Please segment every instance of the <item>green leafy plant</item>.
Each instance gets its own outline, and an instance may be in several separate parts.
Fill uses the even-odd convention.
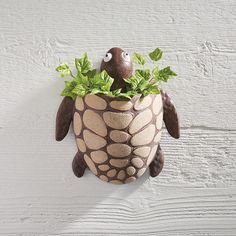
[[[173,71],[171,70],[169,66],[159,70],[157,63],[162,57],[162,51],[158,48],[150,53],[148,59],[139,53],[135,52],[132,58],[135,63],[142,67],[136,69],[134,73],[130,78],[126,79],[126,92],[122,92],[121,89],[111,90],[111,86],[114,80],[114,79],[109,76],[106,71],[99,72],[93,68],[92,64],[88,58],[87,53],[84,53],[81,58],[75,58],[75,66],[77,71],[77,75],[74,75],[68,65],[65,63],[60,64],[56,69],[56,71],[60,72],[61,77],[65,77],[68,76],[72,77],[72,80],[65,80],[65,87],[61,94],[62,96],[66,96],[70,97],[74,99],[78,96],[82,97],[88,94],[104,94],[110,96],[117,97],[121,97],[129,99],[136,95],[140,95],[145,96],[149,94],[160,94],[159,86],[161,82],[166,82],[172,77],[178,75]],[[147,59],[153,62],[153,68],[145,68],[145,66]]]

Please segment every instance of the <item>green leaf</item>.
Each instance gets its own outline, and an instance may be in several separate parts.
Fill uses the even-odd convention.
[[[87,93],[87,91],[85,87],[81,84],[77,84],[73,90],[72,89],[72,93],[73,93],[81,97],[85,96]]]
[[[63,77],[70,75],[72,75],[71,71],[68,65],[64,63],[60,64],[56,69],[57,72],[60,72],[60,76]]]
[[[132,90],[136,90],[138,86],[139,82],[140,84],[141,78],[140,78],[135,75],[133,75],[127,80],[124,81],[129,85],[128,87],[130,91],[130,89]]]
[[[119,97],[128,98],[126,99],[131,99],[131,96],[127,93],[121,93],[120,92]]]
[[[112,96],[112,92],[110,91],[102,91],[99,93],[104,94],[108,96]]]
[[[89,79],[90,85],[90,87],[94,88],[95,87],[99,87],[101,85],[100,74],[96,74],[94,77]]]
[[[81,84],[85,87],[88,87],[90,82],[88,77],[79,72],[78,73],[74,81],[76,81],[77,84]]]
[[[158,81],[159,79],[159,69],[160,68],[156,67],[152,70],[152,75],[155,80]]]
[[[68,91],[65,89],[61,92],[61,96],[71,97],[73,100],[75,99],[77,95],[76,95],[70,91]]]
[[[101,90],[97,88],[93,88],[90,93],[93,94],[97,94],[103,92]]]
[[[158,77],[156,77],[154,78],[158,81],[162,81],[166,82],[173,76],[177,76],[177,74],[173,71],[171,70],[169,66],[165,68],[160,70],[159,71]]]
[[[104,70],[100,73],[100,77],[103,81],[108,82],[114,81],[113,80],[108,74],[105,70]]]
[[[158,48],[156,48],[153,52],[149,53],[149,58],[150,56],[151,60],[156,61],[160,60],[162,56],[162,51]]]
[[[145,60],[143,56],[140,54],[136,52],[132,55],[134,56],[132,57],[134,62],[138,64],[144,65],[145,64]]]
[[[76,81],[72,80],[73,81],[65,81],[65,88],[72,90],[73,90],[73,88],[77,85]]]
[[[74,81],[65,81],[65,87],[61,94],[61,96],[67,96],[73,98],[71,99],[75,99],[76,96],[78,96],[71,91],[75,88],[75,87],[77,83]]]
[[[84,74],[85,74],[92,69],[92,65],[88,58],[87,53],[84,53],[82,57],[80,58],[75,58],[75,64],[77,71],[79,71]]]
[[[89,70],[86,74],[86,75],[88,78],[92,78],[96,75],[97,71],[96,69],[92,69],[94,70]]]
[[[100,78],[102,82],[103,80],[103,85],[101,87],[103,91],[110,91],[111,86],[113,82],[113,80],[104,69],[100,74]]]
[[[108,75],[106,71],[101,71],[103,72],[97,73],[91,78],[88,78],[89,83],[88,87],[90,90],[91,91],[94,89],[99,90],[101,92],[106,93],[110,92],[110,88],[113,82],[113,79]],[[80,82],[81,84],[81,81]]]
[[[120,94],[122,89],[120,88],[121,89],[117,89],[113,91],[112,90],[112,95],[115,96],[119,96],[119,94]]]
[[[149,85],[149,87],[147,89],[148,92],[152,94],[159,94],[160,92],[160,91],[157,85],[153,84],[155,85]]]
[[[138,70],[135,70],[135,76],[140,78],[144,78],[145,80],[149,80],[151,78],[151,74],[150,69],[142,69],[144,70],[140,69],[136,69]]]
[[[130,99],[134,96],[138,94],[136,91],[128,91],[125,93],[121,93],[120,92],[119,97],[121,97],[125,98]]]
[[[160,92],[160,91],[157,85],[153,84],[154,85],[149,84],[146,88],[146,89],[142,91],[142,95],[145,96],[147,96],[149,94],[159,94]]]
[[[139,92],[140,91],[141,91],[145,90],[149,83],[147,82],[149,81],[143,80],[142,79],[138,85]]]

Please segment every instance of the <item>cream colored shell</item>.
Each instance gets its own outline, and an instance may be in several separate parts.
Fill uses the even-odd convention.
[[[89,168],[97,177],[104,181],[116,184],[129,183],[142,176],[152,161],[156,153],[161,136],[161,131],[163,115],[163,106],[160,93],[159,95],[149,95],[143,98],[136,96],[129,100],[114,98],[103,95],[88,95],[83,98],[77,97],[75,104],[75,110],[73,124],[77,142],[77,146]]]

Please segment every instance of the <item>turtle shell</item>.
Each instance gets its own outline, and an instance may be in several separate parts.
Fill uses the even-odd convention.
[[[75,103],[73,126],[75,134],[77,146],[89,168],[97,177],[104,181],[117,184],[128,183],[133,181],[142,176],[153,159],[156,153],[159,141],[160,141],[163,116],[163,107],[161,95],[151,94],[145,97],[135,96],[130,100],[119,98],[110,97],[105,95],[87,95],[83,98],[77,97]]]

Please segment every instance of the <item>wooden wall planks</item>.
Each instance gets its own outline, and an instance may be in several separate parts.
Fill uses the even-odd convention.
[[[232,0],[224,1],[155,1],[151,0],[105,1],[86,0],[56,1],[11,1],[1,0],[0,6],[0,235],[18,236],[45,235],[148,235],[178,236],[236,235],[236,120],[236,82],[236,33],[235,22],[236,2]],[[179,76],[164,87],[171,95],[177,106],[181,119],[182,135],[180,140],[171,139],[163,129],[162,145],[166,158],[165,167],[160,177],[153,179],[146,175],[135,183],[123,186],[115,186],[103,183],[87,171],[85,177],[81,179],[75,178],[71,170],[71,162],[76,150],[72,131],[62,143],[55,143],[54,138],[54,123],[56,111],[61,99],[58,95],[63,86],[63,81],[59,79],[54,69],[61,60],[73,64],[73,58],[87,51],[97,67],[105,51],[112,46],[120,46],[131,52],[136,51],[146,53],[158,46],[165,51],[163,63],[170,65],[176,70]]]

